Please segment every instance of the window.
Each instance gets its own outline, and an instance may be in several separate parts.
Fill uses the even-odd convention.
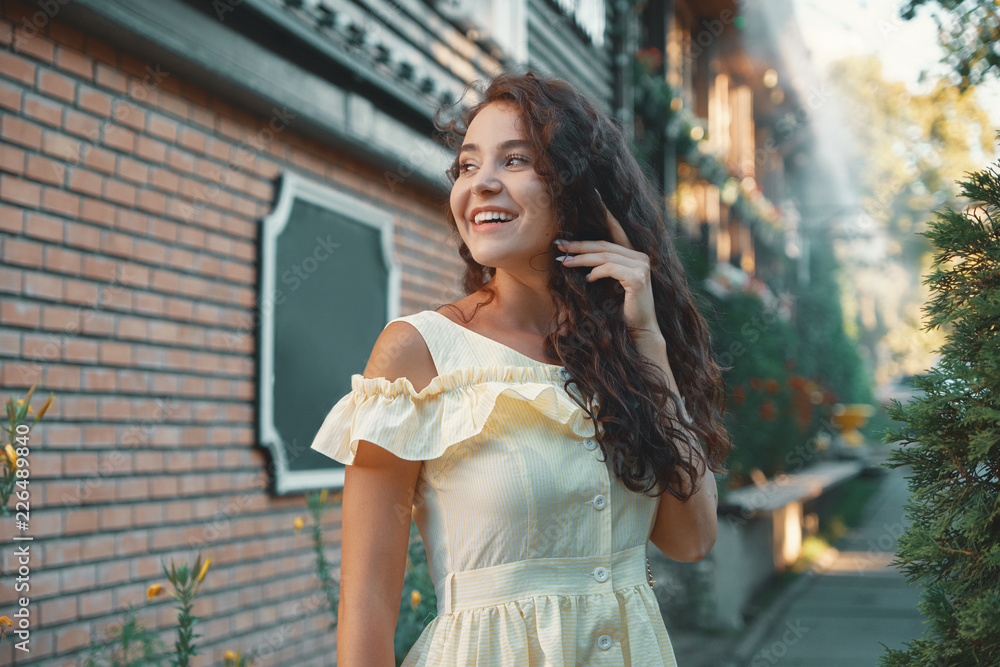
[[[350,375],[362,372],[375,340],[388,321],[398,316],[400,271],[394,260],[392,215],[351,195],[286,172],[283,176],[276,210],[263,221],[261,275],[257,309],[259,381],[258,419],[261,444],[271,450],[275,493],[281,494],[341,486],[344,467],[310,448],[312,440],[335,401],[350,391]]]

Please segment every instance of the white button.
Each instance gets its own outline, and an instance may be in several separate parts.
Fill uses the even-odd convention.
[[[612,638],[608,635],[601,635],[598,639],[598,645],[600,649],[605,650],[610,649],[613,643]]]
[[[603,567],[597,567],[594,571],[594,576],[597,582],[602,583],[608,580],[609,575],[609,570]]]
[[[586,439],[584,442],[584,446],[588,451],[592,451],[596,449],[598,445],[597,441],[593,439]]]
[[[607,502],[605,496],[599,494],[594,497],[593,502],[594,508],[597,510],[603,510],[606,506]]]

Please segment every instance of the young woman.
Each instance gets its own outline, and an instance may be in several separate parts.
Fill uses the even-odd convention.
[[[392,320],[378,337],[364,374],[352,376],[352,389],[330,412],[311,446],[345,464],[338,661],[342,667],[393,666],[393,637],[401,596],[411,512],[426,546],[439,609],[403,662],[408,666],[675,665],[672,648],[648,577],[647,542],[677,561],[696,561],[715,543],[717,493],[712,470],[721,471],[730,444],[719,419],[725,395],[718,366],[712,361],[708,330],[696,307],[649,185],[614,123],[568,84],[527,73],[496,76],[477,105],[447,127],[462,143],[450,172],[453,182],[447,221],[460,240],[467,296],[449,305]]]

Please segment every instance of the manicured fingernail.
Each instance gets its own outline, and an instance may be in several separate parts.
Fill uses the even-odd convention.
[[[557,239],[556,241],[555,239],[555,244],[562,246],[563,245],[565,245],[569,242],[563,239]]]
[[[556,261],[563,262],[567,257],[567,255],[560,255],[555,258]]]

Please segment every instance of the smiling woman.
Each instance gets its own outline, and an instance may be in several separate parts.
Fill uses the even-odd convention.
[[[341,600],[338,653],[339,664],[392,665],[392,638],[398,612],[411,511],[426,548],[439,611],[402,662],[406,666],[455,665],[631,665],[649,667],[676,665],[672,647],[647,576],[646,547],[650,541],[671,558],[687,561],[702,559],[715,542],[717,494],[712,470],[720,470],[730,443],[718,420],[724,393],[718,367],[711,358],[707,328],[696,308],[649,185],[615,124],[568,84],[529,73],[499,75],[458,125],[447,126],[461,143],[449,173],[453,183],[446,217],[466,266],[464,284],[468,295],[441,311],[427,310],[392,320],[377,339],[364,374],[352,376],[352,390],[332,408],[311,447],[345,464]]]

